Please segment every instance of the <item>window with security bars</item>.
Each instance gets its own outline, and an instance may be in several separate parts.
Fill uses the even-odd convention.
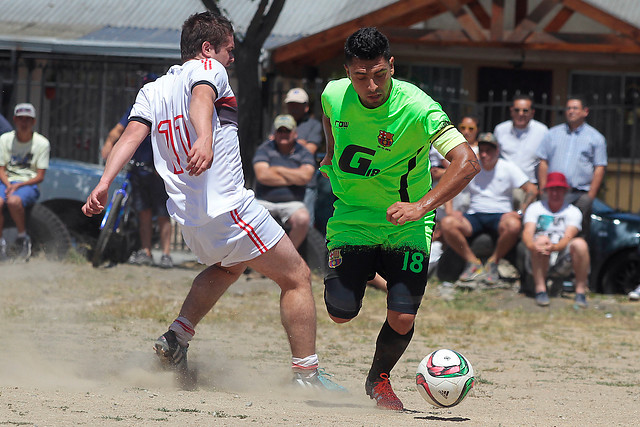
[[[573,72],[570,79],[570,93],[583,95],[587,100],[590,112],[587,121],[607,138],[608,157],[622,159],[639,159],[640,152],[640,74],[612,73]]]
[[[464,108],[467,98],[468,93],[461,88],[462,72],[462,68],[453,66],[436,66],[413,64],[406,65],[395,65],[395,77],[404,80],[411,82],[419,87],[435,100],[441,104],[444,110],[454,122],[459,119],[462,114],[476,113],[475,111],[471,112]]]

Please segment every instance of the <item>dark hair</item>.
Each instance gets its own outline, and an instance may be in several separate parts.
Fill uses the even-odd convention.
[[[518,94],[513,97],[513,101],[514,103],[517,101],[522,100],[529,101],[533,106],[533,99],[530,95],[526,94]]]
[[[183,24],[182,28],[180,48],[181,48],[181,57],[183,61],[195,58],[200,52],[202,45],[205,41],[209,41],[217,53],[228,39],[228,36],[233,34],[233,27],[230,21],[222,15],[209,11],[204,12],[191,15]]]
[[[577,100],[581,102],[582,106],[582,108],[588,108],[587,97],[581,94],[572,94],[567,97],[567,102],[571,100]]]
[[[468,118],[474,121],[478,127],[479,128],[480,121],[478,116],[477,116],[469,114],[461,116],[460,122],[466,118]]]
[[[344,48],[345,59],[345,63],[348,64],[355,58],[366,60],[371,60],[383,57],[386,61],[391,58],[389,43],[388,38],[374,27],[366,27],[358,30],[347,38]]]

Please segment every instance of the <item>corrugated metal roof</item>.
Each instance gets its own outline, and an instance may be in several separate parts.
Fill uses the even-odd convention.
[[[166,52],[175,50],[178,56],[179,36],[182,23],[191,14],[205,10],[200,0],[63,0],[0,0],[0,49],[14,49],[18,48],[27,49],[36,44],[43,50],[48,50],[73,51],[76,40],[79,46],[86,46],[96,43],[97,53],[117,55],[116,50],[135,50],[143,42],[146,56],[153,55],[154,49],[166,56]],[[271,35],[265,44],[265,48],[273,48],[299,38],[325,30],[396,2],[398,0],[374,0],[358,1],[332,0],[287,0]],[[246,30],[258,6],[258,0],[219,0],[220,9],[232,20],[238,33],[242,33]],[[584,0],[589,3],[640,28],[640,0]]]
[[[161,30],[180,32],[183,21],[191,14],[206,10],[200,0],[138,0],[134,2],[127,0],[0,0],[0,8],[3,12],[0,18],[0,35],[23,36],[120,40],[129,35],[137,37],[142,34],[141,29]],[[315,33],[393,3],[398,0],[371,0],[364,2],[346,2],[342,0],[287,0],[273,31],[273,36],[285,40]],[[258,2],[249,0],[219,0],[219,6],[232,21],[240,34],[246,30],[258,6]],[[126,29],[123,33],[117,35],[117,29]],[[91,38],[86,36],[92,32]]]

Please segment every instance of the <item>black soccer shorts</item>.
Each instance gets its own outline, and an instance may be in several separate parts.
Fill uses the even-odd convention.
[[[428,254],[422,251],[407,247],[393,248],[384,248],[380,246],[346,246],[330,250],[328,264],[329,270],[325,277],[325,288],[324,297],[327,310],[334,317],[345,319],[351,319],[357,316],[361,307],[367,281],[372,279],[377,271],[387,282],[387,309],[403,313],[416,314],[421,303],[427,285],[429,258]]]

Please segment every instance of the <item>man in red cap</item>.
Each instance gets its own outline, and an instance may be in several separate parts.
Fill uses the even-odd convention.
[[[541,306],[549,306],[549,300],[546,285],[547,277],[552,274],[560,277],[569,275],[572,269],[575,275],[575,306],[583,308],[587,308],[586,295],[588,274],[590,262],[588,245],[584,239],[577,236],[582,226],[582,212],[575,206],[564,202],[564,198],[569,188],[566,178],[561,172],[553,172],[548,174],[544,189],[549,197],[546,201],[538,201],[531,204],[526,211],[524,217],[524,229],[522,235],[522,240],[529,251],[533,278],[534,278],[536,303]]]

